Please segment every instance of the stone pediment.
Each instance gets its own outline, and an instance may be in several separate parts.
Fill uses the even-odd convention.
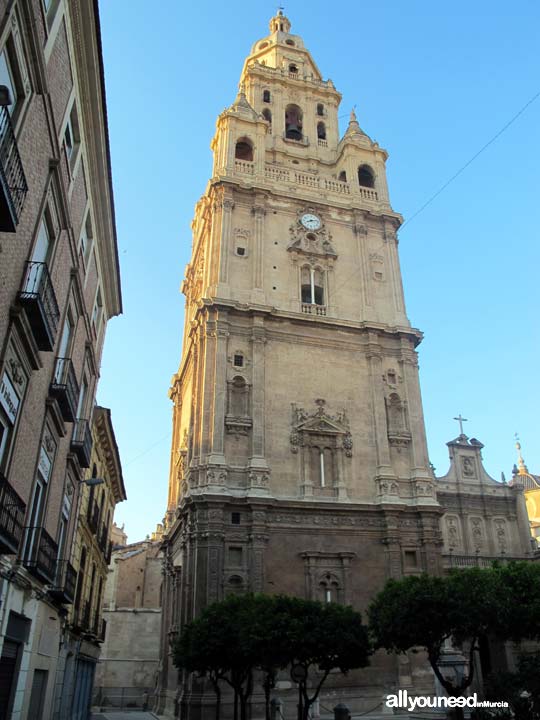
[[[327,434],[342,434],[348,432],[347,428],[343,427],[330,417],[326,415],[322,415],[310,419],[297,425],[296,428],[298,432],[313,432]]]
[[[335,446],[343,449],[347,457],[352,457],[353,442],[349,427],[349,422],[344,409],[332,416],[325,408],[326,403],[325,399],[316,399],[317,410],[310,413],[292,402],[292,429],[290,440],[292,453],[297,453],[299,446],[309,445],[313,442],[318,442],[316,436],[321,435],[334,438],[333,442]]]

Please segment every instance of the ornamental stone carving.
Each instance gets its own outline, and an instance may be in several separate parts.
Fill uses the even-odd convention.
[[[507,540],[507,532],[506,521],[501,518],[499,519],[495,519],[494,522],[495,533],[496,539],[500,553],[503,554],[506,552],[508,543]]]
[[[475,477],[474,459],[471,457],[466,456],[461,458],[462,464],[462,472],[464,477],[471,477],[469,478]]]

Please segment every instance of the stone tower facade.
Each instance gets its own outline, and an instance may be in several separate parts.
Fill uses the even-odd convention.
[[[219,117],[213,143],[213,175],[194,212],[192,256],[182,288],[187,300],[182,359],[169,394],[174,404],[172,454],[166,529],[160,710],[174,716],[182,706],[190,718],[204,714],[204,687],[179,683],[167,648],[179,629],[206,605],[232,592],[257,591],[286,593],[314,599],[347,602],[362,611],[387,578],[425,571],[441,573],[439,506],[427,452],[416,350],[422,336],[407,319],[399,266],[397,231],[403,219],[391,208],[385,174],[386,152],[362,130],[353,111],[342,138],[337,123],[341,97],[331,80],[325,80],[300,37],[291,33],[290,22],[281,12],[270,21],[270,34],[255,44],[245,62],[236,99]],[[372,707],[401,677],[418,689],[430,687],[431,679],[411,661],[378,655],[339,697],[358,710]]]

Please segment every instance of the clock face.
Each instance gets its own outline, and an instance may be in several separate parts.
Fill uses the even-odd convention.
[[[321,221],[319,217],[314,214],[306,213],[301,217],[300,222],[306,229],[311,230],[318,230],[321,226]]]

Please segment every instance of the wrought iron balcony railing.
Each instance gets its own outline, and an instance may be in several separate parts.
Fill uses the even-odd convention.
[[[49,594],[60,602],[66,604],[70,604],[74,602],[77,578],[77,573],[71,564],[66,560],[58,560],[56,564],[56,570],[54,582],[49,590]]]
[[[67,358],[57,357],[56,361],[54,375],[50,387],[50,394],[56,398],[64,419],[69,422],[73,422],[76,416],[77,404],[79,393],[79,388],[71,359]]]
[[[26,532],[22,563],[27,569],[30,572],[43,582],[47,584],[54,584],[56,572],[56,562],[58,551],[58,547],[56,543],[42,526],[33,526],[31,527],[26,527]]]
[[[27,261],[22,285],[19,295],[19,300],[24,307],[37,345],[40,350],[49,351],[53,349],[60,316],[57,300],[46,263],[42,262]]]
[[[9,112],[7,106],[0,106],[0,231],[7,232],[15,232],[18,225],[28,188]]]
[[[74,425],[71,443],[71,448],[77,457],[80,465],[83,468],[88,468],[90,465],[90,460],[92,445],[92,437],[89,422],[85,419],[77,419]]]
[[[7,554],[17,554],[23,532],[23,527],[26,508],[25,504],[4,476],[0,472],[0,553]]]

